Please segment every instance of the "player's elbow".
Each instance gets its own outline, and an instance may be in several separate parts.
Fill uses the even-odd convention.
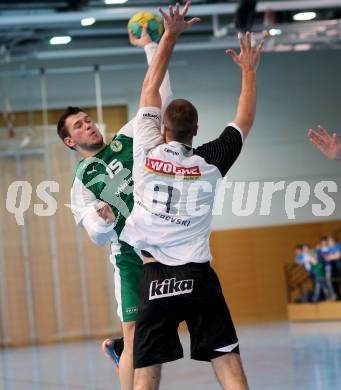
[[[239,127],[243,134],[244,139],[247,136],[251,129],[254,123],[254,118],[242,118],[242,119],[237,117],[234,122],[235,123],[236,123],[238,127]]]
[[[152,83],[148,83],[144,89],[144,94],[146,98],[146,99],[151,100],[156,95],[158,95],[158,90]]]
[[[145,94],[147,91],[150,87],[150,78],[147,74],[143,82],[142,86],[142,90]]]

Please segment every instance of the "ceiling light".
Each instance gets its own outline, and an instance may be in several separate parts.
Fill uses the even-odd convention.
[[[293,18],[296,21],[306,21],[311,20],[317,17],[315,12],[302,12],[294,15]]]
[[[56,45],[67,44],[71,41],[71,37],[69,36],[58,36],[50,39],[49,43],[52,45]]]
[[[272,36],[281,35],[282,31],[279,29],[273,28],[269,30],[269,34]]]
[[[94,18],[83,18],[81,21],[81,25],[84,26],[89,26],[93,25],[96,21],[96,19]]]
[[[123,4],[127,2],[129,0],[105,0],[105,2],[104,0],[105,4],[111,5],[112,4]]]

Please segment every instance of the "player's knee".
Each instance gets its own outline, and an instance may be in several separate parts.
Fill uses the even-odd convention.
[[[128,323],[123,323],[123,331],[125,346],[126,347],[130,349],[131,348],[132,350],[133,345],[135,329],[135,322],[126,322]]]
[[[229,353],[217,358],[212,360],[212,363],[217,376],[222,384],[224,384],[224,389],[226,384],[232,385],[234,389],[248,389],[247,380],[243,369],[241,360],[239,354],[235,353]],[[227,386],[226,388],[231,388]]]
[[[161,365],[157,365],[144,368],[135,369],[134,376],[134,390],[155,390],[159,388],[160,381],[161,375]]]

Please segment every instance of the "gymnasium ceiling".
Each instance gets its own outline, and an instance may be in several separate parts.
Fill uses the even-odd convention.
[[[136,11],[148,9],[155,10],[158,5],[166,7],[170,0],[131,0],[119,5],[106,5],[103,0],[44,0],[0,0],[0,71],[12,66],[20,66],[46,64],[58,61],[71,61],[79,65],[93,58],[99,63],[106,58],[118,55],[128,55],[137,51],[129,46],[126,30],[127,21]],[[274,0],[264,1],[258,0],[253,30],[260,33],[265,30],[281,31],[280,35],[274,35],[268,40],[266,50],[273,51],[307,50],[316,49],[341,49],[341,0]],[[184,51],[217,49],[236,45],[235,14],[238,0],[222,1],[192,0],[191,14],[202,17],[202,22],[184,35],[176,48]],[[314,20],[305,22],[293,21],[293,15],[300,11],[315,11],[317,16]],[[48,43],[52,36],[72,36],[72,40],[68,45],[52,46]],[[84,28],[80,22],[84,18],[95,18],[97,23]],[[264,16],[267,9],[272,11],[266,15],[268,22],[264,23]]]

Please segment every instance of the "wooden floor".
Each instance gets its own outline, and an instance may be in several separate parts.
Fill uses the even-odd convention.
[[[238,331],[241,347],[242,357],[251,390],[332,390],[341,389],[341,354],[341,322],[331,321],[317,323],[296,323],[280,322],[248,326],[238,326]],[[103,390],[119,390],[118,380],[108,359],[102,355],[100,341],[87,342],[5,350],[0,351],[0,390],[50,390],[55,389],[72,390],[76,389]],[[192,361],[188,358],[189,342],[188,334],[183,334],[182,339],[186,358],[164,366],[161,390],[216,390],[220,389],[215,380],[210,364]]]

